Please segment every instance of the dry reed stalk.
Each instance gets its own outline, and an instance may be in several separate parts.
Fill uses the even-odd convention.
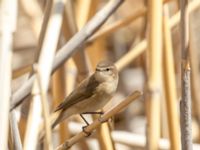
[[[166,99],[165,93],[166,94],[164,90],[165,87],[164,82],[163,75],[163,71],[162,74],[162,85],[163,93],[162,91],[161,102],[162,100],[160,108],[162,110],[160,116],[160,123],[161,121],[160,126],[161,127],[160,136],[162,138],[169,138],[169,130],[168,121],[167,114],[168,116],[167,112]]]
[[[7,146],[9,150],[14,150],[14,148],[13,139],[11,133],[12,135],[11,131],[11,127],[9,126],[8,139],[7,144],[8,142],[8,146]]]
[[[76,17],[75,17],[78,30],[80,30],[93,15],[95,14],[97,6],[98,6],[99,1],[97,0],[93,1],[95,0],[89,0],[81,1],[83,0],[78,0],[75,6],[75,11]]]
[[[181,89],[182,87],[181,96],[180,108],[181,122],[181,139],[182,149],[185,150],[192,150],[192,130],[191,103],[191,97],[190,78],[190,73],[189,54],[189,13],[187,9],[188,9],[188,1],[186,0],[182,0],[180,1],[181,11]]]
[[[21,7],[23,11],[26,15],[27,16],[29,17],[30,21],[30,25],[33,30],[34,37],[37,39],[38,39],[40,32],[41,28],[42,20],[43,13],[37,1],[33,0],[28,0],[30,1],[24,0],[19,0]]]
[[[74,12],[71,12],[68,11],[69,14],[67,15],[68,17],[68,21],[72,21],[68,24],[71,25],[69,29],[71,32],[72,30],[71,35],[73,35],[77,32],[81,30],[88,20],[89,18],[90,20],[89,15],[91,6],[95,1],[88,0],[84,1],[78,0],[75,6],[75,10],[70,9]],[[90,63],[87,54],[84,49],[85,48],[84,45],[82,45],[77,49],[79,49],[77,53],[73,56],[74,61],[78,69],[79,74],[78,75],[78,80],[79,82],[83,80],[84,78],[88,76],[91,70]],[[71,14],[73,13],[73,16],[68,15],[70,14]]]
[[[188,10],[187,10],[189,14],[191,13],[200,7],[200,1],[196,0],[193,1],[188,4]],[[180,11],[177,12],[177,13],[170,18],[170,27],[172,28],[180,22]]]
[[[72,37],[66,45],[60,49],[55,58],[53,69],[54,70],[55,70],[67,59],[74,53],[75,53],[76,48],[84,43],[90,36],[94,34],[94,33],[108,18],[124,1],[125,0],[114,0],[116,1],[111,1],[102,9],[81,29],[76,35]]]
[[[44,15],[42,23],[41,28],[38,39],[38,43],[37,48],[34,55],[36,56],[34,56],[35,58],[35,62],[38,62],[42,46],[42,45],[44,41],[45,36],[47,29],[48,22],[50,17],[52,6],[53,0],[48,0],[46,6],[46,8],[44,10]]]
[[[142,41],[132,49],[128,52],[121,58],[116,62],[116,66],[118,67],[118,70],[120,70],[124,68],[125,67],[130,64],[133,59],[138,56],[144,52],[147,46],[147,42],[145,39]],[[110,25],[107,26],[109,27],[105,27],[92,36],[89,40],[89,42],[92,41],[93,38],[96,39],[95,36],[100,37],[106,35],[110,33],[112,33],[112,31],[116,31],[114,30],[119,28],[117,28],[117,24],[119,24],[125,25],[127,24],[122,22],[126,22],[126,18],[125,19],[118,21],[117,22]],[[170,18],[169,23],[171,29],[175,26],[180,22],[180,12],[178,12]],[[190,14],[193,10],[194,12],[200,5],[200,1],[196,1],[198,0],[192,2],[189,4],[189,8]],[[140,15],[139,10],[138,14],[136,13],[134,18],[136,19],[138,15],[138,18]],[[131,16],[129,16],[128,18],[130,17],[131,19]],[[143,12],[145,10],[144,8]],[[116,29],[115,27],[116,25]],[[104,31],[105,29],[105,33]],[[142,13],[142,10],[141,11]]]
[[[38,70],[37,66],[34,67],[37,81],[37,86],[35,90],[36,93],[34,94],[38,94],[37,92],[41,93],[40,94],[40,98],[42,105],[42,111],[44,119],[44,124],[46,139],[46,146],[48,150],[53,150],[52,140],[51,125],[49,112],[49,108],[47,96],[46,92],[48,91],[45,91],[44,86],[42,83],[41,78],[41,74],[40,70]]]
[[[108,57],[109,51],[108,47],[106,46],[107,44],[107,40],[103,38],[102,38],[100,39],[99,39],[93,42],[92,44],[86,45],[86,51],[90,60],[91,64],[92,71],[93,70],[95,70],[96,66],[98,63],[99,62],[102,60],[105,60],[112,59]]]
[[[56,62],[53,68],[53,71],[55,71],[59,65],[60,65],[72,55],[76,50],[74,47],[71,47],[72,42],[77,44],[73,45],[76,47],[78,47],[78,45],[83,44],[97,29],[98,28],[104,23],[101,22],[104,22],[114,11],[123,1],[123,0],[121,1],[115,1],[117,2],[113,4],[111,8],[109,5],[108,9],[106,6],[106,13],[104,14],[104,10],[100,13],[105,15],[101,15],[105,17],[101,18],[100,18],[97,16],[93,18],[93,21],[91,21],[90,26],[94,23],[96,24],[93,26],[93,30],[90,30],[89,34],[85,34],[84,30],[82,29],[82,32],[77,33],[78,35],[77,37],[72,39],[70,43],[66,44],[65,47],[61,48],[63,52],[58,55],[57,53],[57,59],[56,57],[55,62]],[[20,104],[24,99],[24,98],[28,96],[31,90],[32,85],[35,77],[33,75],[25,84],[21,86],[19,90],[18,90],[13,94],[12,99],[10,110],[10,111],[12,110]],[[173,28],[180,20],[180,12],[177,13],[177,14],[173,16],[170,20],[170,27]],[[197,1],[192,1],[189,5],[189,13],[190,13],[195,10],[200,6],[200,1],[195,0]],[[76,43],[75,40],[76,42],[78,37],[79,38],[83,36],[85,38],[81,38],[82,40],[78,42]],[[88,27],[88,25],[84,28],[85,29],[89,28]],[[70,50],[70,51],[67,50],[71,49]]]
[[[98,3],[95,1],[87,0],[89,1],[78,1],[78,5],[76,11],[77,25],[79,29],[82,28],[82,27],[91,16],[92,15],[94,14],[96,9],[95,9]],[[79,71],[79,75],[78,77],[79,81],[80,81],[87,76],[88,76],[91,69],[89,69],[90,67],[89,68],[87,57],[85,51],[83,51],[84,47],[80,47],[83,49],[74,55],[76,56],[72,57],[74,58],[76,64]],[[73,15],[69,15],[69,14],[73,14],[68,10],[68,17],[69,23],[71,26],[71,30],[73,34],[77,31],[77,29],[75,21]],[[75,32],[73,32],[73,28],[75,28]],[[84,11],[84,12],[81,11],[85,10]],[[97,54],[96,56],[98,56]],[[104,147],[103,149],[105,149]],[[102,52],[102,49],[101,50]]]
[[[66,93],[65,90],[66,92],[66,83],[64,81],[66,80],[65,75],[65,67],[63,66],[61,67],[53,74],[52,81],[53,84],[52,85],[53,100],[55,107],[53,108],[56,108],[62,101],[65,97]],[[59,142],[62,143],[67,139],[65,138],[69,138],[70,136],[70,134],[68,130],[66,122],[64,122],[60,124],[59,129],[59,140],[60,138]]]
[[[130,147],[133,149],[145,149],[146,143],[146,139],[145,135],[137,134],[132,133],[124,131],[113,131],[112,134],[113,140],[114,138],[115,143],[118,143],[129,146]],[[159,148],[157,149],[162,150],[168,150],[170,149],[170,145],[169,140],[161,138],[163,139],[159,139],[158,145],[160,146],[158,146]]]
[[[27,116],[26,116],[22,113],[21,113],[19,122],[18,123],[19,130],[21,138],[22,143],[23,143],[25,135],[27,122]]]
[[[86,53],[88,56],[91,63],[91,67],[93,71],[95,69],[97,64],[100,60],[107,59],[106,57],[107,51],[107,49],[105,45],[106,41],[104,38],[102,38],[97,40],[91,44],[86,44],[85,49]],[[89,11],[89,14],[87,15],[90,19],[93,16],[98,9],[98,5],[100,1],[93,1],[93,5],[92,3]]]
[[[62,29],[64,34],[65,40],[68,41],[78,30],[77,24],[76,23],[76,19],[74,7],[71,1],[68,1],[67,5],[66,6],[64,14],[63,25]],[[84,48],[85,47],[81,46],[77,48],[78,50],[78,51],[73,57],[73,59],[75,62],[79,72],[78,80],[80,81],[82,80],[89,75],[89,65]],[[67,84],[66,82],[67,88],[67,95],[72,91],[74,87],[74,82],[72,81],[76,81],[76,76],[73,76],[68,70],[72,68],[73,66],[71,62],[72,60],[71,61],[70,59],[66,65],[67,65]],[[84,140],[81,144],[81,147],[84,147],[82,148],[87,149],[87,145]],[[66,139],[63,138],[62,142],[61,140],[60,142],[63,143]],[[76,14],[77,16],[81,14]],[[83,14],[82,14],[83,16],[85,15]],[[81,1],[84,2],[86,1]],[[61,125],[62,127],[62,122]],[[77,2],[79,2],[78,0]],[[70,61],[70,64],[69,62]]]
[[[143,134],[138,134],[132,133],[125,131],[117,130],[113,130],[115,131],[112,131],[111,135],[115,143],[115,145],[118,144],[122,144],[131,147],[132,149],[137,148],[141,149],[145,149],[146,145],[146,136]],[[69,121],[69,129],[74,135],[79,133],[80,132],[81,132],[82,123],[79,123],[71,121],[70,123]],[[169,140],[165,138],[161,138],[159,141],[159,149],[162,150],[169,150],[170,148],[170,142]],[[193,146],[194,149],[197,150],[200,148],[200,144],[198,143],[194,143]],[[95,138],[96,137],[92,135],[91,138]],[[118,148],[117,145],[116,148]]]
[[[141,9],[136,12],[137,13],[131,14],[131,15],[124,18],[111,24],[104,27],[96,33],[90,38],[89,38],[87,42],[89,43],[95,41],[95,40],[104,36],[106,36],[112,33],[118,29],[123,27],[129,24],[139,18],[144,16],[144,14],[145,16],[147,11],[145,7]],[[164,3],[166,3],[172,0],[163,0]]]
[[[20,68],[16,69],[12,71],[12,79],[15,79],[24,75],[25,74],[32,72],[33,70],[32,64],[30,65],[24,66]]]
[[[115,143],[116,149],[118,149],[118,145],[116,144],[122,144],[126,146],[130,146],[132,149],[137,148],[141,149],[145,149],[146,145],[146,136],[143,134],[131,133],[127,131],[115,130],[111,132],[111,135]],[[83,124],[78,122],[70,121],[69,124],[69,129],[72,134],[75,135],[82,131],[82,129],[81,129]],[[169,139],[163,138],[162,137],[159,141],[159,149],[162,150],[169,150],[170,148],[170,143]],[[193,143],[193,148],[196,150],[198,150],[200,148],[200,144],[198,143]],[[95,140],[96,136],[95,133],[93,136],[92,134],[90,138]]]
[[[3,150],[8,148],[8,142],[9,112],[10,100],[11,94],[11,90],[12,70],[12,50],[13,38],[13,34],[16,28],[16,22],[18,5],[16,0],[2,0],[0,3],[0,77],[1,87],[2,87],[0,91],[0,116],[1,120],[0,127],[0,133],[1,133],[0,137],[0,141],[1,149],[4,149]]]
[[[77,50],[76,48],[82,44],[90,37],[94,34],[94,33],[108,18],[111,14],[115,12],[115,10],[125,1],[123,0],[114,0],[116,1],[111,1],[102,9],[88,22],[84,28],[82,28],[80,32],[79,32],[69,40],[67,44],[60,49],[57,54],[55,59],[53,68],[52,70],[54,71],[69,58],[72,54],[76,52]],[[21,86],[21,88],[17,91],[16,91],[12,97],[11,110],[18,106],[23,101],[25,97],[29,95],[35,76],[32,76],[25,84]]]
[[[176,150],[180,150],[181,149],[180,140],[180,132],[179,124],[180,126],[179,119],[178,110],[177,100],[176,81],[175,73],[173,52],[172,43],[171,32],[169,22],[168,8],[166,5],[164,10],[165,14],[163,18],[163,22],[164,28],[163,26],[164,40],[164,49],[163,56],[164,66],[163,71],[165,88],[166,98],[167,115],[169,131],[170,141],[170,149]]]
[[[98,47],[94,47],[93,45],[89,47],[85,47],[85,51],[84,49],[78,53],[74,57],[75,62],[77,65],[79,72],[81,72],[81,74],[79,76],[79,80],[85,78],[88,73],[91,72],[91,68],[88,64],[88,59],[87,61],[88,55],[94,54],[95,56],[96,61],[98,61],[98,58],[102,55],[97,55],[96,51],[98,51],[103,54],[103,50],[102,46],[98,45]],[[97,9],[99,1],[89,0],[84,1],[80,0],[79,0],[76,6],[76,14],[77,26],[79,30],[83,27],[86,23],[95,13]],[[114,150],[113,144],[110,134],[107,122],[105,125],[98,128],[97,132],[98,136],[98,140],[100,148],[100,149],[109,150],[107,149]],[[83,66],[83,64],[87,64],[87,66]],[[95,58],[90,57],[90,60]],[[89,51],[90,48],[93,51]],[[82,59],[79,58],[82,56]],[[88,53],[85,52],[88,51]],[[92,64],[93,66],[95,65],[93,64]]]
[[[53,78],[53,90],[54,100],[58,105],[63,100],[65,96],[70,94],[73,90],[75,86],[76,80],[76,69],[75,64],[74,64],[72,59],[70,59],[66,62],[65,67],[63,67],[60,71],[61,68],[57,71],[54,73]],[[60,131],[59,129],[60,137],[60,141],[58,142],[62,143],[71,136],[71,133],[68,128],[68,120],[67,120],[60,124]],[[64,68],[65,70],[65,77],[64,74]],[[54,83],[54,80],[58,81]]]
[[[76,83],[76,77],[77,69],[73,60],[74,59],[69,59],[66,64],[66,79],[67,77],[66,82],[66,95],[68,95],[74,90]]]
[[[39,92],[39,90],[37,94],[32,92],[32,94],[35,94],[33,98],[33,102],[31,103],[29,111],[29,115],[27,124],[26,129],[24,140],[24,150],[32,150],[36,149],[38,132],[38,128],[41,117],[41,102]],[[36,90],[37,86],[34,82],[35,86],[34,90]]]
[[[18,126],[18,125],[16,117],[15,111],[14,111],[10,113],[10,130],[11,128],[10,132],[12,137],[12,144],[14,145],[12,145],[14,150],[22,150],[22,145],[19,131]]]
[[[102,38],[100,37],[106,36],[112,33],[118,29],[127,25],[135,20],[139,17],[141,17],[145,15],[146,13],[146,8],[144,8],[138,11],[138,12],[123,19],[115,22],[109,25],[108,25],[95,33],[87,42],[92,42],[92,41],[97,39],[98,38]],[[172,28],[180,22],[180,11],[177,12],[177,13],[170,18],[170,27]],[[193,12],[194,11],[198,8],[199,8],[200,4],[200,1],[196,0],[194,1],[193,1],[189,3],[189,8],[188,6],[189,13]]]
[[[112,134],[113,140],[114,138],[115,143],[119,143],[124,145],[128,145],[129,146],[133,149],[135,148],[144,149],[146,144],[145,136],[140,134],[136,134],[124,131],[113,131]],[[170,146],[170,141],[167,139],[163,138],[159,140],[159,148],[157,149],[162,150],[167,150],[171,149]],[[193,143],[193,148],[196,150],[200,149],[200,145],[199,143],[195,143],[194,145]]]
[[[30,3],[26,1],[22,0],[21,2],[25,13],[30,17],[31,23],[31,27],[33,28],[33,32],[35,36],[38,40],[38,44],[34,55],[35,55],[34,62],[38,62],[39,57],[41,48],[43,43],[45,34],[46,32],[47,26],[49,19],[51,11],[52,5],[52,0],[47,1],[46,8],[44,12],[44,15],[43,20],[41,19],[42,13],[41,9],[38,3],[38,2],[32,0],[31,3],[31,9],[27,8],[30,6]],[[20,120],[20,127],[23,129],[27,121],[27,118],[25,117],[21,117]],[[30,77],[34,72],[32,69],[30,72]],[[24,135],[24,131],[22,131],[22,135],[23,135]],[[41,22],[42,20],[42,24],[41,26]],[[26,103],[25,105],[27,105]]]
[[[67,70],[68,63],[71,60],[68,60],[68,62],[62,66],[53,74],[52,83],[53,81],[52,88],[54,103],[55,107],[54,108],[58,106],[69,92],[68,91],[68,90],[72,91],[72,87],[70,83],[72,82],[74,78],[69,78]],[[76,27],[73,21],[74,20],[73,7],[71,3],[73,2],[67,0],[64,12],[63,17],[62,31],[66,41],[68,41],[72,35],[72,33],[75,33],[75,29]],[[68,123],[69,122],[65,121],[59,124],[59,143],[63,143],[64,141],[70,137],[70,133],[68,129]],[[70,86],[70,87],[68,86],[69,84]],[[65,74],[66,71],[66,76]],[[65,82],[62,81],[67,81]],[[74,75],[73,77],[75,77]],[[71,23],[73,24],[70,24]]]
[[[65,16],[63,22],[63,28],[65,39],[65,40],[69,40],[78,30],[77,23],[76,24],[76,19],[80,14],[77,12],[75,17],[75,14],[72,3],[71,1],[68,1],[65,11]],[[89,65],[87,57],[83,46],[77,47],[78,51],[73,57],[73,59],[74,59],[78,69],[80,73],[78,77],[79,81],[83,80],[85,77],[89,75]],[[86,13],[88,11],[84,9],[84,7],[80,9],[83,10],[85,10]],[[85,15],[84,16],[85,12],[82,17],[83,19]],[[76,2],[79,4],[79,1]],[[83,2],[82,0],[81,2]],[[83,6],[85,6],[84,4]],[[79,18],[81,18],[80,16]]]
[[[150,150],[157,150],[158,148],[158,143],[160,136],[160,110],[161,90],[161,72],[162,66],[161,68],[162,60],[162,0],[150,0],[148,4],[149,4],[149,14],[150,26],[148,46],[149,48],[148,54],[150,58],[149,59],[149,69],[148,90],[148,107],[149,111],[147,113],[147,148]]]
[[[194,45],[190,44],[191,45],[190,48],[191,46],[189,53],[190,51],[190,62],[192,71],[191,74],[191,89],[193,101],[193,104],[192,105],[194,113],[193,116],[194,117],[196,118],[199,126],[200,128],[200,107],[199,109],[200,103],[200,95],[199,90],[200,92],[200,87],[199,82],[200,84],[199,76],[200,78],[199,69],[198,65],[199,65],[198,51],[195,47]],[[191,36],[190,40],[192,41],[193,38]],[[199,141],[200,139],[200,132],[199,134]],[[196,32],[195,30],[194,32]]]
[[[145,6],[144,8],[138,10],[136,13],[132,14],[131,15],[124,18],[104,27],[96,33],[90,38],[89,38],[87,42],[89,42],[89,43],[94,41],[98,39],[108,35],[112,33],[120,28],[121,28],[129,24],[139,18],[145,15],[147,10],[146,10]]]
[[[134,58],[135,59],[137,57],[145,51],[147,46],[147,42],[148,41],[144,40],[142,41],[138,44],[132,49],[130,50],[118,60],[115,64],[119,71],[120,71],[132,62]]]
[[[97,131],[97,136],[99,144],[100,149],[110,150],[114,150],[116,149],[114,143],[113,139],[111,135],[111,130],[109,126],[109,123],[107,122],[102,124],[97,128],[96,133]]]
[[[196,119],[198,123],[199,131],[200,129],[200,107],[199,109],[200,103],[200,87],[199,82],[200,84],[199,62],[199,56],[198,58],[199,50],[198,44],[199,39],[198,34],[196,30],[198,23],[196,19],[196,14],[199,14],[194,12],[190,14],[190,19],[192,23],[190,25],[189,29],[191,34],[189,44],[190,44],[190,48],[189,52],[190,58],[191,70],[192,68],[191,77],[192,91],[193,105],[194,115],[193,115]],[[192,5],[194,6],[192,7],[197,6],[197,2],[198,3],[200,4],[200,1],[195,0],[196,4],[196,5]],[[198,134],[199,142],[200,140],[200,131]],[[191,9],[191,7],[188,8]],[[195,133],[194,131],[193,133]],[[193,136],[194,138],[194,135]]]
[[[192,1],[191,0],[188,4],[188,11],[187,9],[188,12],[187,13],[189,14],[193,12],[194,11],[199,8],[200,4],[200,1],[196,0]]]
[[[78,30],[77,27],[75,15],[75,10],[74,6],[75,7],[73,2],[72,1],[68,1],[65,8],[64,16],[63,25],[66,25],[65,29],[64,27],[63,30],[64,32],[66,28],[67,34],[66,33],[64,34],[68,35],[67,39],[71,38],[72,35],[76,34],[77,30]],[[69,30],[70,28],[70,32]]]
[[[109,110],[103,114],[101,118],[96,120],[84,129],[86,130],[84,131],[91,132],[95,129],[100,125],[101,125],[102,121],[106,121],[107,120],[118,113],[120,111],[126,107],[133,101],[137,99],[142,96],[141,92],[136,91],[136,92],[133,93],[120,103],[117,105],[113,107]],[[84,137],[85,137],[85,133],[83,131],[81,132],[70,139],[68,140],[64,143],[58,146],[56,149],[66,149],[70,147],[76,143]]]
[[[63,0],[55,0],[54,2],[53,0],[53,5],[50,19],[48,23],[47,32],[46,32],[44,41],[42,46],[41,53],[38,64],[38,71],[41,72],[40,76],[41,80],[41,84],[43,88],[43,93],[41,94],[47,94],[50,76],[51,74],[51,70],[59,38],[61,26],[62,24],[62,16],[64,9],[65,1]],[[41,98],[39,94],[39,86],[37,80],[38,79],[34,79],[34,83],[32,93],[35,94],[32,101],[28,120],[27,127],[24,144],[24,150],[29,149],[27,150],[35,149],[36,147],[38,137],[40,120],[41,116]]]

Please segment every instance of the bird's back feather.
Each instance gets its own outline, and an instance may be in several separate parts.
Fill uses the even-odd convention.
[[[92,96],[96,89],[99,84],[95,79],[93,74],[92,76],[82,81],[76,89],[76,92],[73,91],[55,110],[55,112],[60,110],[64,110],[63,111],[67,109],[73,105],[88,98]]]

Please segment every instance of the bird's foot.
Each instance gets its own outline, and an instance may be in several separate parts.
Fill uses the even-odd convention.
[[[100,117],[98,119],[99,122],[102,123],[108,122],[110,120],[102,118],[102,115],[100,115]]]
[[[85,137],[89,137],[91,134],[92,133],[85,130],[85,129],[88,125],[84,126],[83,125],[82,129],[85,134]]]
[[[102,123],[108,122],[112,122],[112,118],[106,119],[105,119],[101,116],[104,114],[103,111],[101,115],[100,113],[100,117],[98,119],[99,122]]]

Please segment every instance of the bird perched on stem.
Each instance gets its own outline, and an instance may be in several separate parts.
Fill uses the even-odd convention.
[[[82,81],[76,89],[67,97],[64,100],[55,110],[55,112],[61,111],[59,113],[59,114],[55,120],[52,125],[52,129],[53,128],[62,121],[72,115],[76,114],[80,114],[82,118],[86,121],[83,117],[82,114],[93,114],[98,110],[104,107],[105,104],[109,102],[113,95],[116,91],[118,83],[118,72],[116,67],[112,62],[108,61],[102,61],[97,64],[95,72],[89,77]]]

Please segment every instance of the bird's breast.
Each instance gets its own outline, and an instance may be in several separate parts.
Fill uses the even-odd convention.
[[[116,91],[117,87],[117,83],[113,82],[103,82],[105,83],[101,83],[97,88],[97,93],[100,93],[104,95],[104,94],[106,95],[108,95],[106,94],[111,95]]]

